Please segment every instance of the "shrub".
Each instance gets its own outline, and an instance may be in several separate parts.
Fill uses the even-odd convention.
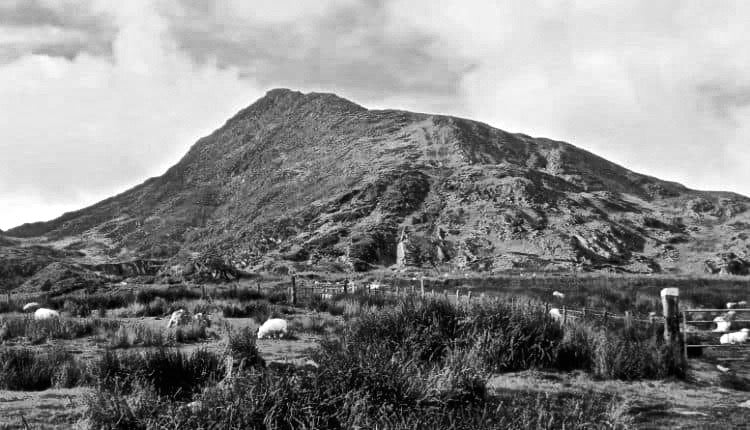
[[[204,350],[197,350],[190,354],[160,348],[140,354],[136,353],[117,354],[110,351],[106,352],[95,366],[95,375],[101,385],[116,387],[124,393],[130,394],[140,384],[145,384],[153,388],[158,395],[178,399],[189,399],[194,394],[198,392],[211,381],[216,381],[224,372],[222,360],[217,354]]]
[[[247,326],[236,332],[230,332],[228,336],[228,349],[233,358],[239,362],[244,361],[246,367],[261,367],[265,366],[265,362],[260,355],[256,345],[256,333]]]
[[[28,348],[9,348],[0,350],[0,388],[11,390],[44,390],[52,387],[69,388],[83,383],[86,379],[86,374],[83,366],[75,360],[72,354],[61,349],[54,349],[48,352],[41,352]]]
[[[19,317],[6,317],[0,318],[0,326],[5,327],[5,338],[26,337],[31,342],[35,344],[41,343],[49,339],[73,339],[92,335],[100,331],[109,330],[116,330],[119,326],[119,322],[104,319],[90,318],[79,320],[64,318],[56,318],[44,320],[36,320],[30,316],[23,316]]]

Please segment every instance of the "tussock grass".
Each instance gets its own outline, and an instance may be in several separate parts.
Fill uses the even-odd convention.
[[[158,395],[176,399],[188,399],[211,381],[217,381],[224,373],[223,361],[219,355],[205,350],[196,350],[191,355],[178,351],[161,348],[141,353],[124,353],[120,354],[110,351],[106,352],[94,367],[94,374],[101,388],[109,386],[114,387],[122,393],[132,393],[134,389],[146,386],[153,388]]]
[[[36,320],[31,316],[9,316],[0,318],[0,331],[4,339],[24,337],[34,344],[42,343],[49,339],[74,339],[93,335],[105,331],[110,331],[118,329],[120,325],[119,321],[95,318],[76,319],[64,318],[56,318],[44,320]]]
[[[36,391],[51,388],[68,388],[83,384],[89,380],[86,368],[77,361],[70,353],[58,348],[47,352],[41,352],[28,348],[8,348],[0,350],[0,389]]]
[[[335,338],[324,339],[311,357],[318,365],[298,368],[287,366],[265,368],[258,366],[254,332],[247,330],[230,336],[226,354],[257,364],[238,367],[226,385],[212,387],[200,378],[194,378],[193,386],[180,387],[181,392],[190,392],[195,403],[189,408],[172,394],[176,390],[160,388],[151,380],[152,391],[115,384],[119,390],[101,390],[89,403],[88,417],[95,427],[122,419],[132,427],[227,428],[442,428],[450,429],[517,428],[619,428],[624,425],[615,398],[601,395],[545,395],[525,393],[487,393],[486,384],[490,372],[545,367],[601,368],[609,377],[651,375],[640,367],[613,358],[635,355],[634,350],[619,346],[607,350],[609,343],[597,343],[597,330],[586,325],[560,326],[538,304],[494,303],[478,306],[456,306],[440,300],[421,302],[405,300],[396,306],[362,313]],[[632,333],[632,342],[647,342],[648,334]],[[116,370],[114,374],[139,374],[138,370]],[[219,362],[218,357],[208,362]]]

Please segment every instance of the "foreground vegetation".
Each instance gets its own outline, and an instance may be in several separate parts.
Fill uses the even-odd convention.
[[[93,428],[356,428],[619,428],[628,423],[615,397],[594,394],[577,396],[518,393],[489,393],[486,387],[490,373],[537,368],[569,370],[581,369],[603,378],[627,379],[677,377],[685,375],[678,362],[672,362],[658,332],[634,329],[618,332],[594,327],[585,322],[561,326],[537,304],[520,306],[514,303],[497,302],[470,306],[456,306],[440,300],[421,302],[406,300],[394,306],[364,310],[351,324],[320,344],[308,366],[265,365],[257,352],[253,332],[234,333],[223,355],[199,351],[190,356],[163,352],[137,359],[106,356],[99,366],[97,390],[89,399],[87,416]],[[174,379],[190,383],[174,384]]]

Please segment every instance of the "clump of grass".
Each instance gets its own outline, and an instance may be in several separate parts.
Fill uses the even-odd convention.
[[[737,375],[733,373],[723,373],[719,375],[719,387],[740,391],[744,391],[746,392],[750,391],[750,379]]]
[[[257,301],[244,304],[234,303],[225,304],[221,306],[222,315],[226,318],[252,318],[257,322],[261,323],[267,320],[272,315],[272,311],[268,302],[262,301]]]
[[[167,338],[161,330],[151,328],[147,326],[138,324],[127,326],[123,325],[111,335],[109,342],[110,348],[128,348],[136,346],[147,347],[162,347],[168,344]]]
[[[345,306],[341,303],[335,300],[324,300],[319,296],[315,296],[306,303],[306,307],[315,311],[320,312],[327,312],[335,316],[339,316],[344,314],[345,310]]]
[[[319,334],[326,334],[336,329],[337,324],[333,321],[327,320],[318,316],[305,316],[294,319],[289,322],[289,329],[293,332],[297,332]]]
[[[232,357],[239,362],[244,362],[245,367],[261,367],[265,366],[265,362],[260,355],[256,343],[256,332],[248,327],[245,327],[236,332],[230,332],[228,336],[227,348]]]
[[[116,321],[94,318],[79,319],[57,318],[43,320],[35,320],[33,317],[27,316],[0,317],[0,327],[4,328],[4,334],[6,339],[21,337],[25,337],[31,342],[35,344],[41,343],[49,339],[65,339],[69,340],[93,335],[101,331],[108,331],[115,330],[119,327],[120,323]]]
[[[195,343],[207,339],[209,336],[208,328],[196,320],[187,325],[181,325],[168,331],[167,336],[168,340],[179,343]]]
[[[0,350],[0,388],[11,390],[21,390],[30,391],[43,390],[54,387],[61,388],[68,388],[82,384],[87,380],[87,374],[84,366],[76,360],[70,353],[60,349],[54,349],[48,352],[41,352],[28,348],[10,348]]]
[[[119,354],[109,351],[105,353],[95,366],[95,375],[100,385],[116,387],[124,393],[131,393],[133,389],[145,385],[152,387],[158,395],[176,399],[190,399],[192,395],[198,392],[211,381],[216,381],[224,372],[223,362],[219,355],[205,350],[197,350],[190,354],[161,348],[141,353],[131,353]]]
[[[145,304],[153,302],[155,299],[160,298],[167,302],[174,302],[182,300],[186,300],[197,299],[201,297],[201,292],[188,289],[186,286],[182,285],[177,287],[164,289],[150,288],[139,290],[135,297],[136,303]]]

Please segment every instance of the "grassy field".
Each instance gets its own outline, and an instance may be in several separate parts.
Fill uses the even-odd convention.
[[[543,292],[528,291],[521,300],[507,290],[483,285],[469,287],[501,299],[456,303],[438,297],[423,299],[356,293],[327,300],[313,299],[290,307],[282,290],[212,286],[206,299],[198,288],[157,286],[125,291],[54,298],[46,303],[64,312],[60,321],[34,321],[10,306],[0,319],[0,428],[24,428],[24,421],[43,428],[376,428],[638,428],[654,417],[667,427],[701,422],[703,415],[690,415],[691,409],[707,416],[718,413],[729,427],[747,417],[743,410],[731,407],[741,402],[750,384],[746,374],[719,375],[711,358],[685,363],[664,344],[660,326],[605,326],[591,319],[559,324],[546,311]],[[212,315],[211,327],[192,325],[167,330],[167,315],[179,308]],[[291,335],[281,340],[256,340],[256,328],[270,316],[288,319]],[[606,308],[615,309],[627,306],[613,286],[598,296]],[[737,289],[711,292],[723,300],[736,299]],[[573,290],[562,288],[568,301],[578,300]],[[668,387],[673,396],[663,398],[661,387]],[[724,393],[717,402],[716,390]],[[652,408],[642,406],[658,401]]]

